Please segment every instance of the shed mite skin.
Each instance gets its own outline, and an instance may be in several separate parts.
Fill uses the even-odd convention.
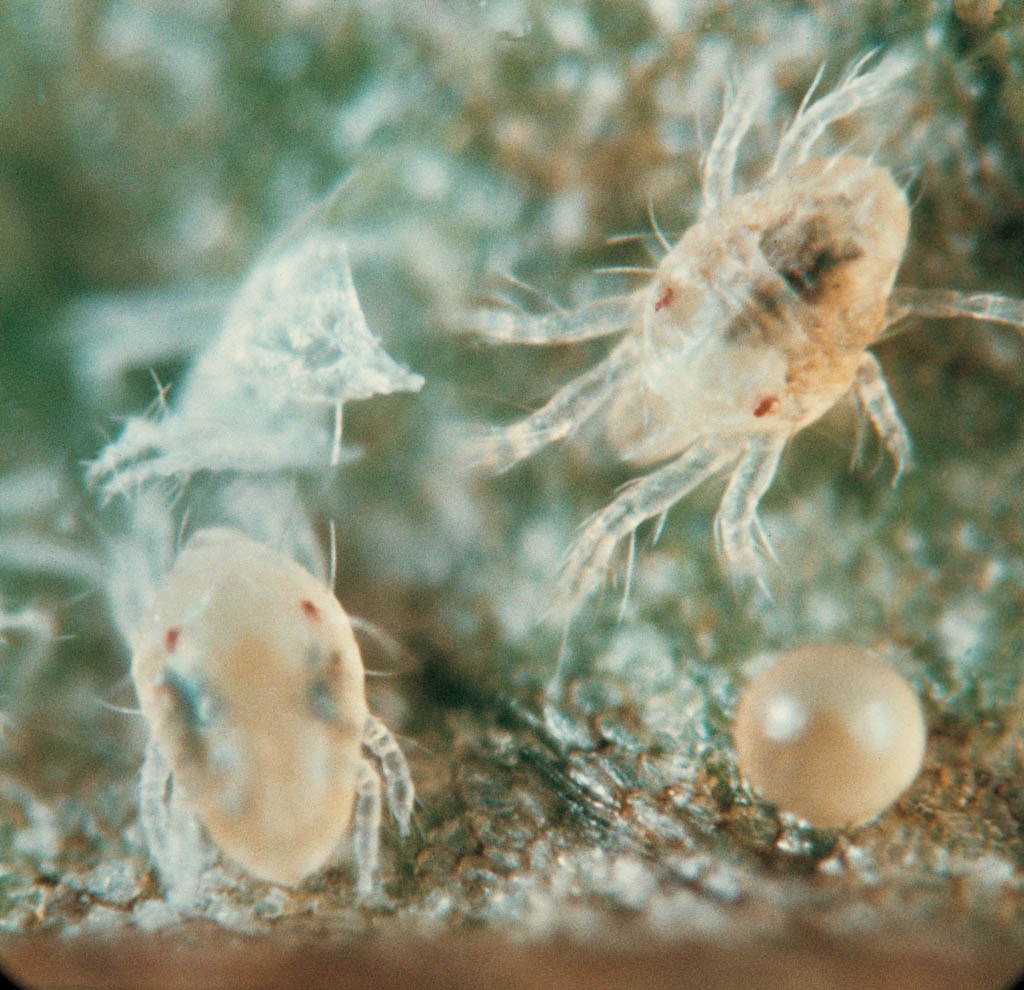
[[[403,837],[409,832],[414,791],[405,759],[389,730],[367,710],[363,663],[347,616],[330,590],[298,564],[232,529],[207,529],[197,533],[182,552],[133,640],[132,674],[141,708],[151,730],[140,785],[140,820],[148,844],[172,900],[189,901],[203,867],[203,831],[228,858],[258,879],[291,886],[328,864],[351,829],[359,898],[378,892],[382,777],[387,803]]]
[[[911,443],[871,347],[906,316],[969,317],[1024,328],[1024,303],[1000,296],[893,287],[910,231],[907,197],[886,169],[857,156],[810,157],[829,124],[889,95],[905,68],[893,57],[865,71],[867,57],[856,64],[834,91],[812,101],[816,79],[761,179],[745,193],[732,189],[738,148],[756,116],[766,81],[764,68],[748,77],[727,107],[703,164],[703,204],[697,221],[663,257],[648,283],[634,292],[550,315],[532,316],[503,309],[483,309],[473,315],[472,329],[498,342],[559,345],[622,332],[622,338],[603,361],[567,384],[533,415],[475,439],[470,456],[472,465],[502,471],[597,418],[614,452],[631,465],[659,467],[627,484],[609,504],[586,520],[567,558],[560,583],[570,614],[604,580],[617,545],[648,519],[661,516],[713,475],[730,472],[714,526],[720,556],[737,584],[752,584],[768,596],[763,557],[771,551],[757,518],[758,503],[771,485],[788,440],[851,394],[895,464],[894,485],[911,461]]]

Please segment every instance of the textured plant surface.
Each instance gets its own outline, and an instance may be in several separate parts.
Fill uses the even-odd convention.
[[[740,178],[756,176],[822,63],[827,83],[878,44],[914,63],[898,98],[833,129],[830,147],[873,156],[911,190],[911,234],[900,283],[1024,294],[1024,11],[1019,4],[553,2],[281,4],[56,3],[16,0],[0,9],[0,511],[0,930],[15,936],[209,928],[345,938],[372,930],[432,936],[469,927],[536,938],[559,933],[586,940],[626,928],[667,940],[783,939],[799,924],[829,939],[898,932],[937,953],[936,934],[1024,956],[1024,793],[1021,730],[1024,581],[1024,342],[1010,330],[964,321],[924,321],[875,348],[914,443],[914,466],[892,490],[887,471],[848,470],[853,411],[839,408],[791,443],[761,515],[776,554],[770,606],[734,595],[708,537],[721,486],[713,481],[671,515],[656,545],[643,527],[628,602],[614,585],[582,607],[569,632],[564,697],[545,699],[562,632],[542,619],[576,526],[631,474],[593,434],[494,478],[455,473],[449,452],[465,422],[515,420],[606,353],[601,342],[541,350],[481,345],[463,332],[468,312],[500,294],[535,314],[633,289],[630,275],[595,270],[648,264],[649,212],[677,236],[699,209],[701,152],[720,117],[725,85],[755,59],[769,67],[771,110],[742,147]],[[369,681],[370,706],[403,738],[419,797],[413,839],[384,831],[385,904],[357,908],[349,869],[331,869],[293,890],[251,881],[226,864],[206,872],[197,917],[181,919],[165,903],[137,827],[137,775],[146,738],[126,678],[129,658],[120,630],[162,567],[177,528],[242,519],[295,536],[294,555],[313,561],[337,528],[337,593],[346,610],[386,630],[404,650],[363,641],[365,662],[392,675]],[[253,483],[250,466],[194,460],[205,438],[181,408],[222,417],[237,399],[223,375],[185,377],[191,357],[212,352],[238,288],[261,252],[347,176],[321,220],[342,238],[366,324],[395,359],[427,380],[419,395],[382,395],[345,407],[345,444],[363,456],[331,468],[331,421],[295,399],[308,449],[274,437],[295,458],[273,484]],[[785,820],[740,782],[728,730],[742,684],[775,651],[822,640],[877,647],[920,692],[931,730],[923,775],[883,817],[842,837]],[[171,422],[176,462],[147,435],[105,468],[96,456],[149,406],[143,425]],[[98,479],[153,483],[156,516],[141,513],[110,483],[108,504],[83,482],[86,460]],[[252,379],[267,384],[280,369],[252,359]],[[280,418],[237,426],[272,434]]]

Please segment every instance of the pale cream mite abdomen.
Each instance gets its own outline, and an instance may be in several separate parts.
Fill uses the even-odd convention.
[[[330,590],[295,562],[231,529],[199,531],[182,552],[134,640],[133,679],[152,737],[186,802],[217,847],[252,876],[292,885],[325,865],[351,830],[360,789],[372,790],[362,749],[371,725],[387,733],[367,711],[362,660],[348,618]],[[406,774],[397,806],[403,816],[411,805],[411,789],[403,761],[399,770]]]

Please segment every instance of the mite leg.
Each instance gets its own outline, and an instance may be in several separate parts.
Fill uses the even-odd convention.
[[[748,131],[763,99],[768,83],[766,65],[762,62],[746,75],[733,98],[727,98],[721,121],[704,159],[702,175],[702,199],[701,216],[707,216],[732,196],[734,175],[739,144]]]
[[[148,848],[166,889],[168,902],[179,909],[186,909],[197,901],[200,878],[209,858],[201,826],[183,801],[175,785],[170,768],[156,743],[151,739],[147,746],[140,779],[140,825]]]
[[[563,592],[573,610],[600,582],[607,570],[616,545],[646,520],[666,511],[701,483],[725,467],[738,454],[735,442],[718,438],[707,438],[695,443],[678,458],[662,468],[627,485],[611,503],[591,517],[584,525],[577,541],[571,549],[563,569],[561,584]]]
[[[106,446],[96,460],[88,463],[85,476],[88,486],[100,490],[103,506],[120,494],[128,495],[155,477],[162,477],[171,472],[162,471],[160,465],[166,455],[167,421],[135,418],[129,421],[118,438]]]
[[[770,594],[763,574],[761,552],[771,552],[757,517],[758,504],[774,479],[780,458],[789,436],[785,435],[780,437],[758,437],[750,441],[742,458],[731,475],[715,519],[715,533],[718,549],[735,581],[752,580],[768,598]]]
[[[404,837],[409,834],[414,797],[414,790],[407,762],[395,738],[381,720],[371,715],[367,719],[363,740],[363,744],[380,764],[388,807],[398,826],[400,835]]]
[[[1024,332],[1024,301],[996,294],[982,293],[965,293],[954,290],[934,290],[905,287],[896,287],[891,294],[887,316],[887,329],[892,327],[909,315],[915,315],[932,318],[950,318],[965,317],[1012,326],[1018,330]]]
[[[381,781],[376,770],[368,760],[362,759],[360,763],[353,826],[353,853],[357,876],[357,897],[361,900],[369,898],[378,892],[381,886],[379,855],[379,835],[381,823]]]
[[[910,440],[904,423],[891,396],[881,368],[874,356],[866,352],[862,357],[857,369],[854,386],[854,391],[858,404],[867,417],[876,433],[894,461],[896,469],[892,484],[896,485],[906,469],[910,467],[912,461]]]
[[[511,309],[493,308],[481,308],[471,313],[466,321],[467,330],[495,342],[539,345],[572,343],[609,335],[626,328],[632,320],[636,300],[632,294],[595,301],[570,311],[560,311],[543,315],[531,315]]]
[[[167,859],[167,849],[170,836],[168,805],[171,773],[170,768],[156,744],[151,739],[146,748],[140,779],[139,804],[139,820],[144,839],[152,857],[159,868]]]
[[[783,175],[794,166],[806,160],[814,146],[831,123],[881,99],[891,92],[897,79],[907,71],[907,62],[897,56],[890,56],[871,69],[864,72],[864,65],[876,54],[874,49],[857,61],[834,90],[812,103],[811,98],[821,78],[820,70],[805,97],[794,120],[781,138],[775,158],[766,178]]]
[[[617,376],[625,362],[625,352],[620,346],[604,360],[562,388],[542,407],[528,417],[504,427],[489,429],[468,439],[460,460],[467,469],[484,468],[500,472],[529,457],[548,444],[563,439],[607,404],[615,389]]]

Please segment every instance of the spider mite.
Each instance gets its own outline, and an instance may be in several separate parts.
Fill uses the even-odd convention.
[[[150,732],[140,789],[140,819],[151,853],[170,892],[187,890],[197,881],[204,857],[202,830],[226,856],[258,879],[292,886],[327,864],[351,830],[358,894],[366,898],[378,889],[382,776],[388,805],[403,836],[409,830],[413,793],[407,765],[391,733],[366,707],[363,662],[348,618],[331,591],[298,564],[232,529],[198,531],[180,555],[133,641],[132,677]]]
[[[561,585],[570,613],[601,583],[617,545],[647,519],[663,515],[706,479],[727,471],[729,476],[714,525],[720,555],[736,583],[752,581],[766,593],[762,554],[770,550],[757,518],[758,503],[770,486],[787,441],[851,394],[894,461],[897,480],[910,461],[910,441],[870,346],[907,315],[974,318],[1024,327],[1024,303],[999,296],[893,287],[909,235],[907,197],[886,169],[852,154],[812,158],[813,149],[831,123],[889,95],[905,69],[892,57],[869,69],[859,61],[833,91],[814,100],[813,85],[758,181],[746,191],[733,191],[737,151],[758,110],[765,83],[763,70],[745,81],[727,107],[703,163],[701,211],[695,223],[665,253],[648,283],[630,294],[602,299],[571,311],[532,316],[499,308],[475,312],[471,328],[497,341],[525,344],[561,344],[620,333],[621,339],[605,359],[569,383],[530,417],[489,431],[473,443],[471,459],[475,465],[501,471],[571,433],[587,420],[598,419],[612,448],[625,462],[655,469],[634,479],[584,524],[566,559]]]

